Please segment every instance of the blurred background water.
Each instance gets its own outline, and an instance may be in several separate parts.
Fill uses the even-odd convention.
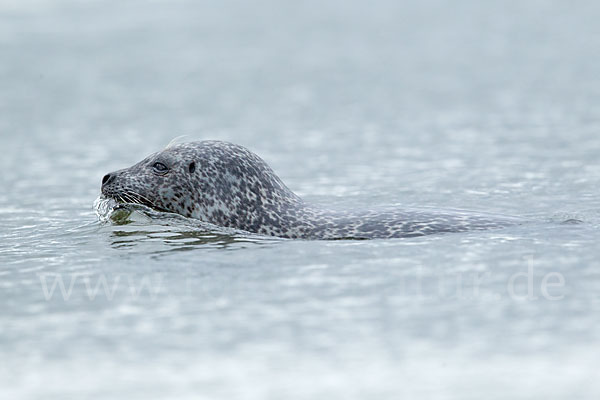
[[[0,313],[0,394],[2,398],[218,398],[279,399],[338,398],[549,399],[598,398],[600,333],[599,188],[600,178],[600,4],[593,1],[302,1],[17,1],[0,2]],[[181,134],[189,140],[222,139],[245,145],[263,157],[294,192],[312,201],[349,207],[379,204],[471,209],[529,217],[533,223],[510,229],[399,240],[345,241],[294,241],[213,234],[155,220],[119,225],[99,223],[92,207],[103,174],[133,164]],[[561,224],[568,219],[582,220],[582,224]]]

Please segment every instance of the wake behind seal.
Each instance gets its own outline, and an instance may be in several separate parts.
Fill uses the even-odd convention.
[[[244,147],[223,141],[199,141],[174,145],[151,155],[131,167],[106,174],[102,180],[101,195],[124,204],[142,204],[155,210],[179,214],[219,226],[265,235],[287,238],[318,239],[346,239],[402,238],[441,233],[496,229],[523,223],[521,219],[513,217],[483,214],[464,211],[444,211],[396,209],[331,210],[305,202],[288,188],[262,159]]]

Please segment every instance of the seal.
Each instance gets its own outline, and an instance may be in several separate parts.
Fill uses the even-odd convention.
[[[358,239],[415,237],[431,234],[501,228],[522,223],[520,218],[462,211],[442,211],[422,209],[399,209],[332,210],[306,202],[290,190],[261,158],[242,146],[222,141],[200,141],[174,145],[151,155],[131,167],[107,174],[103,177],[101,189],[102,197],[115,199],[118,203],[145,205],[155,210],[177,214],[216,225],[253,233],[288,238],[317,239]]]

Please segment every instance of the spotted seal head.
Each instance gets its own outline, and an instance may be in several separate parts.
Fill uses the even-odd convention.
[[[200,141],[171,146],[162,151],[151,155],[131,167],[110,173],[103,177],[101,190],[104,197],[113,199],[121,203],[143,204],[156,210],[178,214],[213,224],[259,234],[290,238],[322,239],[411,237],[444,232],[457,232],[498,228],[521,223],[520,219],[506,216],[486,215],[460,211],[448,211],[379,209],[363,210],[329,210],[305,202],[290,190],[261,158],[242,146],[220,141]]]

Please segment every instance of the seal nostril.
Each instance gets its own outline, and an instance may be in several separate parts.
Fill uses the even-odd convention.
[[[104,185],[108,184],[114,180],[114,175],[108,174],[104,176],[102,180],[102,185]]]

